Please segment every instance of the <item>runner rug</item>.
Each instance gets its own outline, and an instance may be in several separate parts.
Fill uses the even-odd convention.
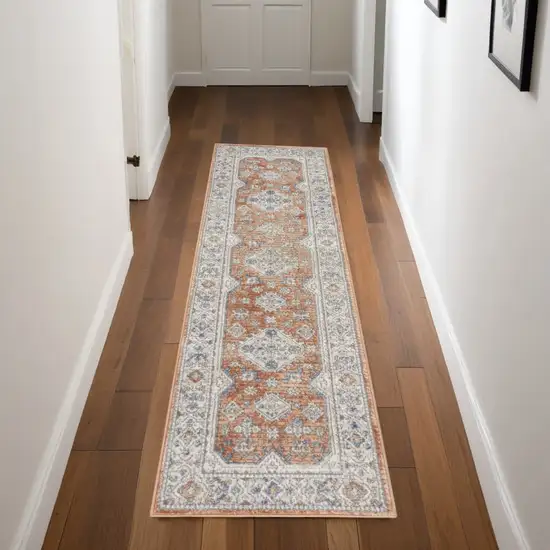
[[[216,145],[195,258],[152,511],[153,516],[290,516],[395,517],[395,508],[364,345],[327,152],[321,148]]]

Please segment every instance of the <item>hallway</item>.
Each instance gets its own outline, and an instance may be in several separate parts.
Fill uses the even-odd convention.
[[[399,212],[378,156],[380,124],[360,125],[346,88],[177,88],[170,102],[172,136],[151,200],[130,205],[135,254],[83,415],[44,544],[43,550],[200,550],[324,550],[357,550],[496,549],[496,545],[455,398]],[[329,149],[343,224],[398,511],[397,520],[281,519],[152,519],[149,514],[169,396],[213,146],[217,142],[230,143],[325,146]]]

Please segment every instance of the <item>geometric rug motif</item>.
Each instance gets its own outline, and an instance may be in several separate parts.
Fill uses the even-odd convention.
[[[239,146],[217,144],[215,149],[197,246],[152,509],[153,516],[260,516],[395,517],[396,513],[381,433],[327,152],[325,148]]]

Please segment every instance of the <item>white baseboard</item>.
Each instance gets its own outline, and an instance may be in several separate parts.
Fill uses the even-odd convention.
[[[407,234],[411,244],[430,309],[448,368],[463,420],[481,485],[500,550],[530,550],[503,474],[489,429],[478,401],[468,367],[446,306],[438,283],[429,261],[405,196],[400,188],[394,166],[382,139],[380,145],[380,160],[384,165],[395,197],[402,215]]]
[[[144,165],[141,175],[141,179],[138,183],[138,200],[145,200],[149,199],[155,186],[159,170],[169,142],[171,134],[170,119],[167,119],[161,135],[153,154],[152,159],[148,166]]]
[[[312,71],[310,77],[310,86],[344,86],[348,85],[349,79],[349,73],[346,71]],[[169,98],[173,92],[173,89],[178,86],[187,87],[202,87],[207,85],[206,77],[205,73],[197,71],[198,72],[179,72],[174,74],[172,80],[172,84],[169,90]]]
[[[174,92],[176,86],[175,81],[175,75],[173,75],[168,87],[167,96],[167,98],[168,102],[169,102]]]
[[[349,73],[346,71],[311,71],[310,80],[310,86],[347,86],[349,79]]]
[[[360,118],[360,106],[361,94],[359,89],[351,74],[349,74],[348,82],[347,83],[349,92],[355,107],[355,111]]]
[[[207,85],[206,76],[204,72],[200,71],[194,72],[178,72],[174,74],[173,81],[174,87],[180,86],[185,87],[203,87]]]
[[[40,550],[60,486],[80,419],[123,286],[133,253],[132,233],[128,230],[107,280],[73,372],[68,388],[56,420],[53,431],[37,472],[17,533],[11,546],[11,550]]]

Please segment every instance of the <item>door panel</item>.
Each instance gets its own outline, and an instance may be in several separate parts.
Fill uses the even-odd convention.
[[[309,84],[309,44],[310,40],[309,25],[309,5],[303,2],[280,2],[274,3],[263,2],[261,19],[262,29],[262,57],[261,61],[262,79],[267,79],[266,83],[276,83],[280,80],[288,81],[297,84]]]
[[[205,56],[209,75],[207,83],[221,85],[237,83],[242,84],[253,84],[254,70],[257,64],[254,48],[254,23],[255,19],[253,3],[236,0],[216,0],[213,2],[209,2],[204,11],[204,33],[207,43],[205,50]]]
[[[203,0],[202,7],[204,64],[207,77],[207,85],[288,85],[309,84],[310,64],[310,0]]]

